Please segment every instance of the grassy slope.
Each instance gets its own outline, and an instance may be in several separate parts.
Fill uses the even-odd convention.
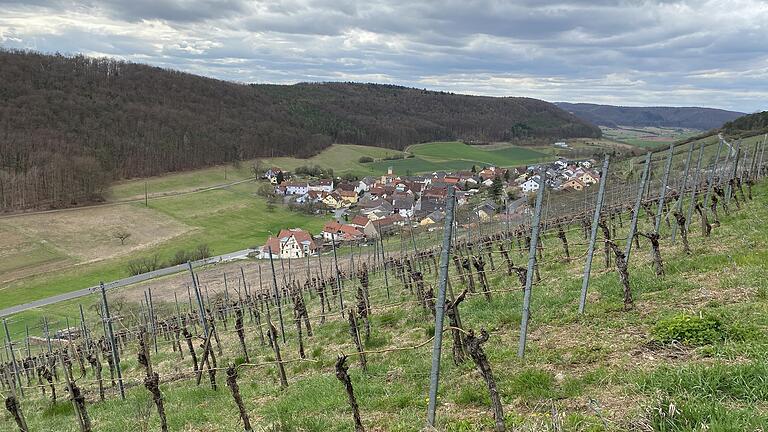
[[[149,201],[151,208],[193,228],[190,232],[151,248],[116,258],[29,277],[7,284],[0,289],[0,308],[7,307],[61,293],[96,285],[100,280],[109,281],[127,276],[126,264],[131,258],[148,256],[156,253],[164,260],[170,258],[178,249],[189,249],[204,242],[211,247],[214,253],[224,253],[261,244],[268,236],[282,228],[300,226],[316,231],[326,222],[323,218],[307,216],[278,207],[272,212],[267,211],[265,200],[254,196],[258,184],[251,182],[216,190]],[[128,212],[141,208],[144,204],[122,204],[121,208]]]
[[[107,198],[114,201],[133,199],[143,199],[145,194],[145,182],[149,196],[161,196],[165,194],[190,191],[246,179],[251,176],[251,164],[246,161],[237,166],[229,165],[213,167],[186,172],[173,173],[144,179],[127,180],[113,184],[108,193]]]
[[[362,176],[382,174],[382,172],[376,170],[376,165],[369,163],[360,163],[359,159],[364,156],[370,157],[376,160],[389,156],[403,155],[399,151],[367,146],[343,144],[335,144],[319,154],[307,159],[299,159],[291,157],[268,158],[262,159],[264,167],[274,166],[291,171],[300,166],[318,165],[324,168],[332,168],[336,175],[348,173]]]
[[[409,159],[390,161],[382,161],[371,164],[380,172],[385,171],[388,167],[392,167],[396,173],[414,173],[432,172],[440,170],[467,170],[474,166],[493,165],[507,167],[520,165],[548,158],[545,154],[531,149],[508,145],[499,147],[495,146],[486,149],[481,146],[472,146],[459,142],[435,142],[413,145],[406,150],[415,157]]]
[[[551,406],[556,406],[565,430],[584,431],[647,429],[670,431],[709,430],[763,430],[768,421],[768,385],[763,377],[768,371],[768,283],[764,277],[768,253],[768,237],[764,223],[768,218],[768,187],[764,184],[755,190],[756,202],[729,216],[721,216],[722,224],[709,239],[700,236],[697,220],[691,225],[692,256],[683,255],[678,244],[661,243],[667,275],[661,279],[653,274],[646,245],[634,253],[629,274],[637,307],[623,313],[617,274],[602,268],[602,251],[597,250],[586,316],[577,315],[583,242],[579,229],[569,231],[572,254],[580,257],[572,262],[562,260],[562,250],[553,232],[546,236],[541,282],[535,286],[532,303],[532,326],[525,359],[515,356],[522,296],[515,280],[500,270],[491,274],[492,285],[498,291],[489,303],[480,295],[471,296],[460,308],[465,329],[488,328],[492,339],[484,345],[505,404],[507,424],[535,431],[551,430]],[[328,323],[319,326],[314,319],[315,336],[304,341],[311,361],[290,363],[287,367],[290,387],[280,392],[270,350],[258,346],[258,333],[251,326],[247,334],[253,362],[263,366],[241,370],[240,389],[252,421],[268,430],[349,431],[353,425],[342,387],[332,373],[337,352],[353,352],[346,325],[333,313]],[[414,431],[422,429],[426,405],[430,344],[411,350],[369,355],[369,373],[361,373],[353,356],[350,370],[364,421],[368,429]],[[454,431],[486,430],[491,427],[487,390],[469,361],[457,367],[450,362],[449,337],[444,345],[438,417],[438,429]],[[215,392],[187,380],[162,386],[172,430],[229,431],[239,428],[236,410],[226,387]],[[417,345],[427,340],[433,324],[414,304],[388,306],[379,277],[372,279],[373,334],[367,348],[371,350]],[[650,329],[661,319],[682,312],[720,316],[733,337],[701,347],[660,346],[650,343]],[[140,386],[128,391],[128,400],[91,404],[89,410],[98,431],[120,431],[148,426],[157,430],[158,422],[146,391]],[[39,399],[24,405],[32,430],[76,431],[71,405],[64,400],[53,406]],[[168,347],[154,359],[162,377],[189,365],[188,357],[180,362]],[[220,366],[240,355],[233,334],[225,331],[225,355],[218,360]],[[140,374],[133,353],[125,355],[128,380],[136,384]],[[283,359],[297,358],[293,328],[287,324],[289,343],[283,347]],[[392,303],[413,299],[398,285],[394,285]],[[310,314],[317,315],[316,299],[310,300]],[[651,222],[642,218],[640,230],[648,230]],[[512,254],[515,262],[523,262],[523,254]]]
[[[676,128],[642,127],[618,127],[620,128],[600,127],[605,137],[611,139],[638,147],[652,149],[660,147],[668,146],[670,142],[681,140],[700,133],[700,131],[688,129]]]

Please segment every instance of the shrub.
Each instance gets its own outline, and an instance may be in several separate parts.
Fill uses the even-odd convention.
[[[672,317],[658,321],[651,331],[653,339],[662,343],[670,343],[676,341],[687,345],[698,346],[707,345],[726,339],[727,331],[723,323],[719,318],[712,316],[700,316],[683,314],[679,314]]]
[[[371,157],[367,156],[363,156],[359,158],[358,162],[361,163],[369,163],[374,162],[374,159]]]
[[[128,262],[128,270],[129,274],[133,276],[136,275],[153,271],[161,268],[161,263],[159,258],[156,254],[149,257],[140,258],[132,260]]]

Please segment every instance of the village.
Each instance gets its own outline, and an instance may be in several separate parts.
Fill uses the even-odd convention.
[[[313,234],[301,228],[283,228],[277,236],[271,236],[257,254],[261,258],[303,258],[309,255],[315,255],[331,243],[361,243],[391,234],[405,227],[431,229],[444,220],[446,199],[449,186],[454,186],[457,207],[468,209],[464,223],[485,223],[494,220],[522,218],[527,210],[528,197],[538,191],[541,173],[546,172],[547,188],[557,192],[581,191],[600,182],[600,173],[594,170],[595,159],[568,160],[561,158],[553,162],[510,168],[490,166],[464,171],[448,172],[440,171],[425,175],[397,175],[390,167],[387,173],[378,177],[368,176],[355,181],[307,176],[294,176],[276,167],[269,168],[261,177],[274,185],[274,192],[287,206],[312,208],[315,213],[325,212],[334,215],[334,219],[325,224],[321,232]]]

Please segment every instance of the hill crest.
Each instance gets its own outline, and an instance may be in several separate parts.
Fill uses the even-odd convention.
[[[555,102],[554,104],[584,120],[598,125],[612,127],[623,126],[646,127],[667,127],[686,128],[702,130],[707,130],[719,128],[725,123],[744,115],[743,113],[712,108],[698,107],[633,107],[580,103]]]

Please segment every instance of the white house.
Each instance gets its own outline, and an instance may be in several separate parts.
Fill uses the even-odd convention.
[[[291,182],[284,184],[285,188],[285,195],[305,195],[309,191],[309,187],[308,183],[304,182]]]
[[[308,190],[311,191],[331,193],[334,189],[334,183],[332,179],[320,179],[308,185]]]
[[[270,237],[260,251],[263,258],[269,258],[271,253],[273,258],[302,258],[309,254],[314,254],[317,250],[317,246],[310,234],[306,231],[298,228],[286,229],[281,230],[277,237]]]
[[[539,175],[532,177],[520,185],[520,187],[523,193],[528,193],[536,191],[538,191],[539,187]]]

